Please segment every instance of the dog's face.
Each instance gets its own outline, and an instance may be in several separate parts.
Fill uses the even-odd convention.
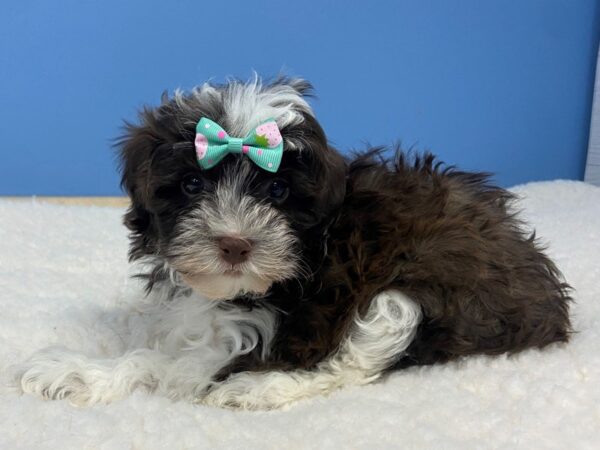
[[[332,216],[341,204],[345,193],[345,163],[338,153],[327,145],[326,138],[304,97],[311,87],[305,81],[285,79],[266,85],[256,81],[248,83],[234,82],[220,86],[204,85],[188,94],[177,93],[173,99],[164,98],[161,107],[142,110],[140,125],[128,125],[126,134],[121,143],[123,185],[131,197],[132,203],[124,221],[132,231],[131,259],[149,256],[175,270],[188,285],[210,299],[229,299],[245,293],[264,295],[274,283],[309,275],[322,257],[323,236]],[[206,117],[221,125],[230,136],[242,137],[266,119],[275,118],[283,138],[284,150],[281,165],[276,174],[264,171],[243,155],[229,155],[215,167],[205,170],[199,167],[193,144],[196,124],[201,117]]]

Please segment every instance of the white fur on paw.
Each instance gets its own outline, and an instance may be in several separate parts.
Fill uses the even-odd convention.
[[[78,406],[83,406],[101,402],[105,402],[115,399],[108,397],[106,392],[98,391],[98,386],[91,385],[88,380],[92,372],[83,370],[83,363],[88,360],[85,356],[72,353],[61,349],[51,348],[36,353],[29,360],[13,368],[13,378],[22,393],[32,394],[46,399],[59,400],[66,399],[71,403]]]
[[[50,400],[58,400],[67,399],[72,403],[78,405],[86,405],[90,403],[91,396],[88,388],[83,381],[74,374],[68,374],[52,379],[48,376],[48,366],[43,364],[24,364],[24,371],[16,375],[16,380],[22,393],[32,394]]]
[[[226,382],[210,390],[206,396],[201,399],[200,403],[206,405],[229,409],[245,409],[249,410],[272,409],[275,407],[269,407],[266,405],[262,405],[254,401],[249,394],[242,389],[241,390],[239,384],[237,388],[228,386]]]
[[[266,410],[277,409],[289,405],[299,399],[296,395],[288,395],[297,388],[295,380],[286,374],[278,372],[268,373],[238,373],[223,382],[213,385],[212,389],[201,400],[202,404],[224,408],[254,410]],[[281,392],[286,390],[286,385],[290,392]]]

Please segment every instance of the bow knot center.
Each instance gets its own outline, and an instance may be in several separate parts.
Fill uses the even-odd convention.
[[[238,138],[230,137],[227,144],[227,150],[232,153],[240,153],[242,152],[243,142],[244,138]]]

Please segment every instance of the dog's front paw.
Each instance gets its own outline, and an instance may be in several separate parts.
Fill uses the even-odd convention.
[[[207,405],[231,409],[262,410],[270,410],[285,407],[305,397],[301,391],[297,378],[292,374],[277,372],[255,373],[244,372],[233,375],[225,381],[214,384],[205,396],[201,399],[200,403]]]
[[[50,379],[46,374],[42,372],[43,368],[35,366],[28,369],[22,374],[18,378],[19,387],[23,393],[35,395],[50,400],[57,400],[68,399],[70,403],[79,406],[84,406],[90,404],[90,395],[88,387],[79,379],[73,375],[68,375],[60,379],[54,380]]]
[[[90,405],[104,400],[101,395],[96,395],[90,384],[86,381],[89,377],[84,368],[86,358],[82,355],[74,354],[64,350],[53,348],[36,353],[28,360],[12,369],[13,379],[16,386],[22,393],[32,394],[47,399],[57,400],[66,399],[71,403],[78,406]]]
[[[249,397],[248,392],[233,390],[226,386],[222,385],[218,385],[214,387],[201,399],[200,403],[204,405],[218,407],[228,409],[243,409],[252,410],[271,409],[267,407],[259,405]]]

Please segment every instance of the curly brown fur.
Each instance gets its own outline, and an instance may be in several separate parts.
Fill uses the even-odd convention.
[[[535,240],[535,235],[527,236],[521,223],[509,208],[513,195],[489,183],[487,174],[461,172],[452,168],[443,169],[429,153],[411,160],[398,150],[392,164],[378,159],[378,151],[358,158],[350,164],[348,193],[334,235],[347,235],[348,239],[337,239],[332,242],[332,272],[342,272],[345,280],[360,279],[352,291],[357,298],[364,298],[361,307],[384,286],[394,286],[422,305],[424,318],[418,333],[399,365],[427,364],[476,353],[495,354],[518,351],[528,347],[541,347],[557,341],[566,341],[569,335],[568,290],[553,262],[547,258]]]

